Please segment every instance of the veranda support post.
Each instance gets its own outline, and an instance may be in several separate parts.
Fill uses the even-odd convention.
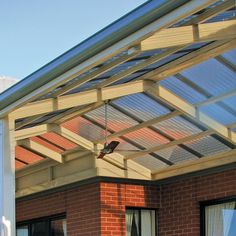
[[[15,159],[15,151],[14,130],[14,122],[7,117],[0,119],[0,236],[16,236],[15,229]]]

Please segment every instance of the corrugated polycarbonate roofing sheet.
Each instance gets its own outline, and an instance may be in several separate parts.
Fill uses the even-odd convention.
[[[206,88],[213,95],[219,95],[223,93],[225,93],[232,89],[236,87],[235,73],[219,62],[215,59],[210,59],[208,60],[203,62],[180,73],[183,75],[191,81],[197,83],[199,87]]]
[[[154,157],[150,155],[144,155],[146,156],[139,157],[134,159],[134,161],[138,163],[139,164],[140,164],[149,169],[152,171],[161,169],[167,167],[168,165]]]
[[[160,82],[160,84],[169,90],[181,97],[187,101],[192,104],[197,103],[204,101],[206,97],[198,92],[194,89],[189,86],[185,83],[173,76],[172,77],[168,77],[168,78]]]
[[[168,139],[167,139],[155,132],[148,128],[143,128],[136,131],[129,133],[123,136],[141,145],[147,149],[153,147],[163,144],[168,143]]]
[[[144,94],[138,93],[139,94],[135,94],[123,97],[112,102],[116,105],[122,108],[139,119],[143,120],[141,121],[146,121],[168,113],[171,111],[169,109],[163,106]]]
[[[120,112],[112,107],[108,105],[107,108],[107,113],[108,128],[113,130],[114,131],[119,131],[127,128],[131,126],[133,126],[137,124],[134,120]],[[90,112],[86,114],[86,117],[90,117],[91,118],[102,125],[105,126],[105,107],[103,106]]]
[[[207,156],[210,155],[211,155],[225,151],[229,151],[230,149],[229,147],[225,145],[221,142],[210,136],[207,136],[202,138],[193,140],[193,141],[186,142],[185,145],[190,147],[197,151],[201,152],[202,154]]]
[[[66,122],[62,125],[62,126],[79,135],[91,141],[95,141],[104,137],[105,134],[104,129],[101,128],[82,117],[78,117]],[[109,135],[109,132],[108,133]]]
[[[232,49],[234,50],[231,50],[223,54],[221,55],[228,60],[233,64],[236,66],[236,49]]]
[[[236,121],[236,116],[233,114],[228,112],[223,108],[216,104],[209,104],[211,105],[202,106],[200,110],[209,116],[221,123],[225,125],[228,125]],[[236,113],[236,106],[231,103],[230,103],[229,107],[232,107],[233,110],[234,108]],[[233,100],[235,101],[235,99],[231,99]]]
[[[179,116],[177,117],[176,117],[166,120],[152,126],[160,130],[165,133],[169,136],[175,139],[179,139],[201,132],[201,130],[197,127],[185,119]]]
[[[155,152],[157,154],[161,156],[175,164],[190,160],[196,160],[199,158],[189,152],[178,146],[174,146],[172,147]]]

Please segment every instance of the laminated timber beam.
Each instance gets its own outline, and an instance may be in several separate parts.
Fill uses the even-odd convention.
[[[44,156],[54,160],[60,163],[64,163],[63,156],[57,152],[54,151],[46,147],[45,146],[38,143],[29,139],[23,139],[25,140],[21,140],[17,141],[17,144],[25,148],[33,151],[39,153]]]
[[[225,139],[229,141],[234,144],[236,144],[236,133],[230,130],[225,126],[215,120],[202,112],[196,107],[190,104],[162,86],[151,82],[150,84],[150,88],[148,92],[148,93],[159,98],[173,107],[178,110],[182,112],[188,116],[199,122],[219,135]]]
[[[18,139],[18,144],[26,148],[30,149],[50,158],[56,160],[61,163],[60,158],[61,156],[65,162],[69,159],[73,158],[78,156],[85,151],[89,151],[96,154],[99,150],[103,149],[103,144],[96,144],[69,130],[61,126],[53,124],[49,124],[47,125],[41,125],[35,127],[37,131],[38,135],[46,131],[49,132],[53,132],[65,138],[78,145],[78,147],[71,150],[66,151],[61,154],[56,153],[50,149],[47,148],[29,139],[21,140],[23,138],[30,137],[34,134],[33,129],[29,128],[23,129],[19,131],[21,132],[15,131],[17,141]],[[124,157],[117,153],[113,153],[108,155],[104,159],[104,161],[109,163],[112,165],[122,169],[126,169],[127,168],[137,172],[150,177],[150,171],[147,169],[134,162],[128,163],[124,163]],[[97,160],[101,168],[101,160]],[[81,146],[83,149],[85,150],[81,150]]]
[[[40,114],[44,114],[74,107],[108,100],[132,94],[144,92],[146,89],[146,81],[136,81],[128,83],[125,84],[112,86],[104,88],[98,89],[94,89],[82,92],[75,94],[66,95],[61,97],[56,98],[52,98],[34,102],[28,104],[11,113],[11,116],[15,118],[15,119],[20,118],[38,115]]]
[[[50,132],[49,127],[48,129],[48,125],[44,124],[42,125],[40,125],[29,128],[27,128],[15,131],[15,138],[17,141],[20,140],[36,136],[41,135],[45,133]]]
[[[152,152],[156,152],[161,150],[175,146],[183,143],[186,142],[201,138],[214,133],[213,132],[213,131],[208,130],[199,133],[188,136],[177,140],[172,141],[168,143],[160,145],[144,150],[142,150],[126,156],[125,159],[127,160],[134,159],[140,157],[141,157],[148,154]]]
[[[219,40],[223,40],[236,38],[236,20],[228,20],[230,21],[225,21],[210,23],[200,24],[196,24],[189,26],[184,26],[173,28],[164,29],[156,33],[152,36],[148,38],[141,42],[141,49],[142,51],[159,49],[162,48],[174,47],[188,44],[192,44],[196,43],[214,41]]]
[[[236,163],[236,150],[232,150],[230,151],[212,155],[210,156],[200,158],[202,159],[188,161],[184,163],[176,164],[172,166],[166,168],[162,170],[157,170],[152,172],[152,179],[155,180],[160,180],[169,178],[190,173],[204,170],[229,164]]]

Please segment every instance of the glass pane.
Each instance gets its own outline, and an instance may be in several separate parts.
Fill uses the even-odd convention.
[[[156,234],[156,228],[155,211],[153,210],[141,210],[141,235],[144,236],[155,236]]]
[[[236,202],[227,202],[229,203],[220,204],[206,207],[205,211],[206,217],[205,223],[206,225],[206,236],[235,236],[236,234],[236,212],[235,208],[236,206]]]
[[[16,231],[17,236],[28,236],[29,234],[28,226],[24,226],[20,227],[17,227],[17,233]]]
[[[65,236],[67,235],[66,220],[64,219],[58,219],[60,220],[55,220],[51,221],[51,234],[49,235],[54,236]]]
[[[40,236],[45,235],[43,236],[48,236],[48,231],[49,227],[48,226],[48,222],[38,222],[33,224],[32,225],[32,230],[31,228],[32,232],[31,230],[32,234],[30,235],[35,236]]]

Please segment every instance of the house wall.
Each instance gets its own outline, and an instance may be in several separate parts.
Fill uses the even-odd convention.
[[[78,236],[83,235],[85,236],[100,235],[96,232],[100,232],[100,224],[99,220],[100,216],[100,204],[99,193],[100,189],[99,184],[89,184],[91,185],[82,186],[79,188],[68,190],[61,192],[49,194],[43,196],[30,199],[21,200],[17,201],[16,208],[16,221],[18,222],[59,214],[66,213],[67,219],[67,228],[68,236]]]
[[[127,206],[132,207],[137,207],[154,208],[158,209],[158,220],[159,236],[191,236],[200,236],[200,202],[203,201],[217,199],[236,195],[236,170],[230,170],[219,173],[200,177],[194,177],[168,184],[164,184],[160,186],[153,186],[133,184],[111,183],[102,182],[81,186],[77,188],[30,199],[21,200],[17,202],[17,222],[66,212],[68,225],[68,236],[77,235],[77,236],[98,235],[106,236],[111,235],[125,235],[125,210]]]

